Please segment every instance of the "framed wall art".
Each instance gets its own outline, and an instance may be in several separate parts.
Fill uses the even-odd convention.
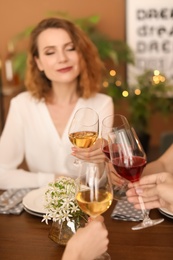
[[[127,43],[134,53],[135,59],[135,65],[127,65],[127,78],[129,84],[134,84],[136,76],[142,73],[148,69],[158,70],[165,75],[170,82],[173,83],[173,1],[169,0],[147,0],[143,1],[137,0],[126,0],[126,39]]]

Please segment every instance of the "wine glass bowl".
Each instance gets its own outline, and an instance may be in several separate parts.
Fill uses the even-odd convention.
[[[113,132],[109,133],[108,140],[111,160],[112,164],[117,172],[124,178],[133,183],[136,189],[136,183],[140,178],[144,168],[147,164],[147,160],[146,155],[141,144],[137,135],[134,129],[129,126],[125,125],[115,129]],[[138,197],[144,217],[143,221],[139,224],[131,228],[134,230],[142,229],[148,227],[161,223],[165,219],[159,219],[153,220],[149,218],[148,211],[145,210],[145,206],[142,197],[138,195]]]
[[[93,145],[96,141],[98,137],[99,129],[99,117],[97,113],[97,112],[92,109],[87,107],[83,107],[83,108],[78,109],[75,114],[70,125],[68,134],[70,142],[75,146],[81,148],[87,148]],[[75,159],[75,164],[79,163],[79,159]]]
[[[143,170],[146,165],[147,161],[146,155],[139,140],[134,130],[129,128],[123,129],[119,128],[113,132],[109,134],[109,146],[111,157],[112,164],[117,172],[118,172],[120,176],[133,183],[139,180]]]
[[[129,124],[125,116],[124,116],[120,114],[114,114],[104,118],[102,122],[101,135],[101,147],[102,151],[106,156],[108,160],[110,162],[111,162],[110,158],[110,154],[108,142],[108,137],[109,133],[114,132],[115,129],[124,125],[129,126]],[[128,183],[126,179],[125,178],[122,183],[122,177],[122,176],[119,175],[114,168],[114,170],[110,170],[115,179],[116,177],[116,182],[112,183],[113,187],[113,192],[115,201],[116,200],[124,200],[126,197],[127,185]],[[110,164],[110,163],[109,163],[110,167],[111,168],[112,168]]]
[[[101,132],[102,142],[101,146],[102,150],[108,158],[109,160],[110,158],[110,156],[108,142],[108,134],[110,133],[119,126],[124,125],[130,126],[126,118],[122,115],[118,114],[115,114],[113,115],[108,116],[103,119],[102,124]]]
[[[97,112],[90,108],[82,108],[78,110],[77,110],[74,116],[71,124],[69,130],[69,138],[72,144],[78,147],[83,148],[87,148],[94,144],[97,139],[98,135],[99,127],[99,118]]]
[[[76,198],[79,206],[82,210],[92,218],[95,218],[105,212],[110,206],[112,202],[113,197],[112,194],[112,187],[111,182],[108,175],[108,167],[107,169],[106,163],[89,163],[86,165],[82,165],[80,173],[78,179],[79,183],[79,187]]]

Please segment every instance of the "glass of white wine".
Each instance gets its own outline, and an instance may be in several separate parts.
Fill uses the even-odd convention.
[[[112,202],[113,198],[113,194],[112,185],[109,176],[109,170],[107,165],[104,161],[104,163],[84,163],[81,168],[79,176],[77,179],[78,189],[76,197],[78,204],[82,211],[89,215],[93,220],[95,218],[106,211],[110,206]],[[106,251],[105,253],[98,257],[97,260],[111,260],[110,256]]]
[[[69,128],[69,138],[72,144],[80,148],[87,148],[93,145],[96,141],[98,137],[99,131],[99,117],[97,113],[97,112],[92,109],[87,107],[84,107],[77,110],[73,118]],[[79,164],[79,160],[77,158],[74,163],[77,165]]]

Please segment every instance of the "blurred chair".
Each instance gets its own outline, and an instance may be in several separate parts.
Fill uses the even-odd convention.
[[[0,136],[4,125],[4,113],[3,100],[3,96],[1,90],[0,88]]]
[[[161,134],[160,141],[160,155],[164,153],[173,142],[173,131],[168,131],[170,132],[165,132]]]

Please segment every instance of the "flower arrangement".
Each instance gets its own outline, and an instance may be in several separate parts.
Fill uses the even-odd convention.
[[[51,220],[54,222],[59,222],[59,224],[63,223],[65,221],[69,221],[73,218],[82,217],[84,218],[86,216],[81,210],[78,205],[75,197],[77,188],[77,184],[74,179],[73,179],[69,177],[59,177],[55,182],[51,183],[49,183],[49,187],[47,191],[45,193],[45,201],[46,201],[45,205],[44,205],[47,212],[46,213],[43,217],[42,222],[45,221],[47,225],[49,220]]]

